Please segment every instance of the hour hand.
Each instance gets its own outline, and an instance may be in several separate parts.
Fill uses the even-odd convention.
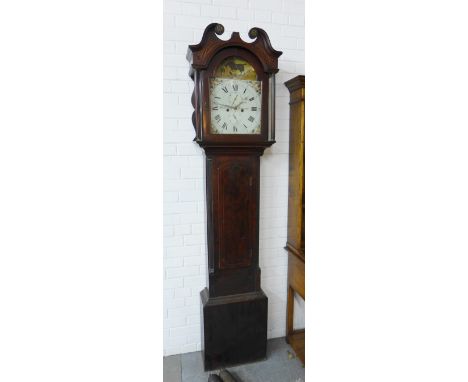
[[[234,107],[232,108],[236,109],[242,104],[246,102],[246,100],[242,100]]]
[[[232,103],[232,107],[235,108],[234,106],[233,106],[238,96],[238,94],[237,94],[234,99]]]

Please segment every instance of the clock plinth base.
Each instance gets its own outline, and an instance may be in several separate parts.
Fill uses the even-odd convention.
[[[238,364],[252,362],[266,358],[268,297],[262,291],[210,298],[207,287],[200,292],[202,303],[202,349],[205,371],[226,367]]]

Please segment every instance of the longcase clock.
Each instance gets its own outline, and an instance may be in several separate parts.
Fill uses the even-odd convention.
[[[224,32],[224,26],[214,23],[207,26],[199,44],[189,46],[187,56],[190,66],[190,75],[194,82],[192,101],[194,108],[192,118],[196,134],[195,141],[205,150],[208,272],[208,287],[201,291],[202,309],[202,332],[203,354],[205,370],[262,359],[266,356],[268,300],[260,285],[259,250],[259,217],[260,157],[265,149],[274,143],[275,74],[278,70],[278,58],[282,53],[273,48],[265,31],[259,28],[253,28],[248,32],[252,42],[244,42],[237,31],[227,41],[216,37]]]

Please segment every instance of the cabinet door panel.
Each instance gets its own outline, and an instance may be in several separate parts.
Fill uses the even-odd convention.
[[[225,269],[241,267],[248,267],[251,265],[255,228],[255,219],[257,211],[256,194],[253,186],[254,172],[254,168],[251,161],[241,159],[222,162],[217,169],[218,187],[218,207],[219,215],[217,224],[218,228],[218,241],[219,269]]]

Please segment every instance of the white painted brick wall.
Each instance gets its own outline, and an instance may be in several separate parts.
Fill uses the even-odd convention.
[[[269,339],[285,335],[287,257],[284,249],[287,223],[289,94],[283,83],[298,74],[304,74],[304,0],[288,0],[187,0],[179,1],[165,0],[164,7],[164,209],[164,354],[168,355],[201,350],[200,309],[199,293],[206,285],[206,222],[204,196],[204,161],[202,149],[192,142],[194,132],[191,120],[192,108],[190,100],[194,83],[188,76],[188,64],[185,57],[188,45],[198,43],[207,24],[217,21],[225,26],[225,34],[220,37],[226,40],[233,31],[239,31],[243,39],[249,42],[248,31],[253,25],[265,29],[269,35],[274,48],[284,52],[279,61],[279,71],[277,75],[276,124],[276,144],[266,150],[261,160],[260,231],[260,265],[262,272],[262,287],[269,299],[268,330]]]

